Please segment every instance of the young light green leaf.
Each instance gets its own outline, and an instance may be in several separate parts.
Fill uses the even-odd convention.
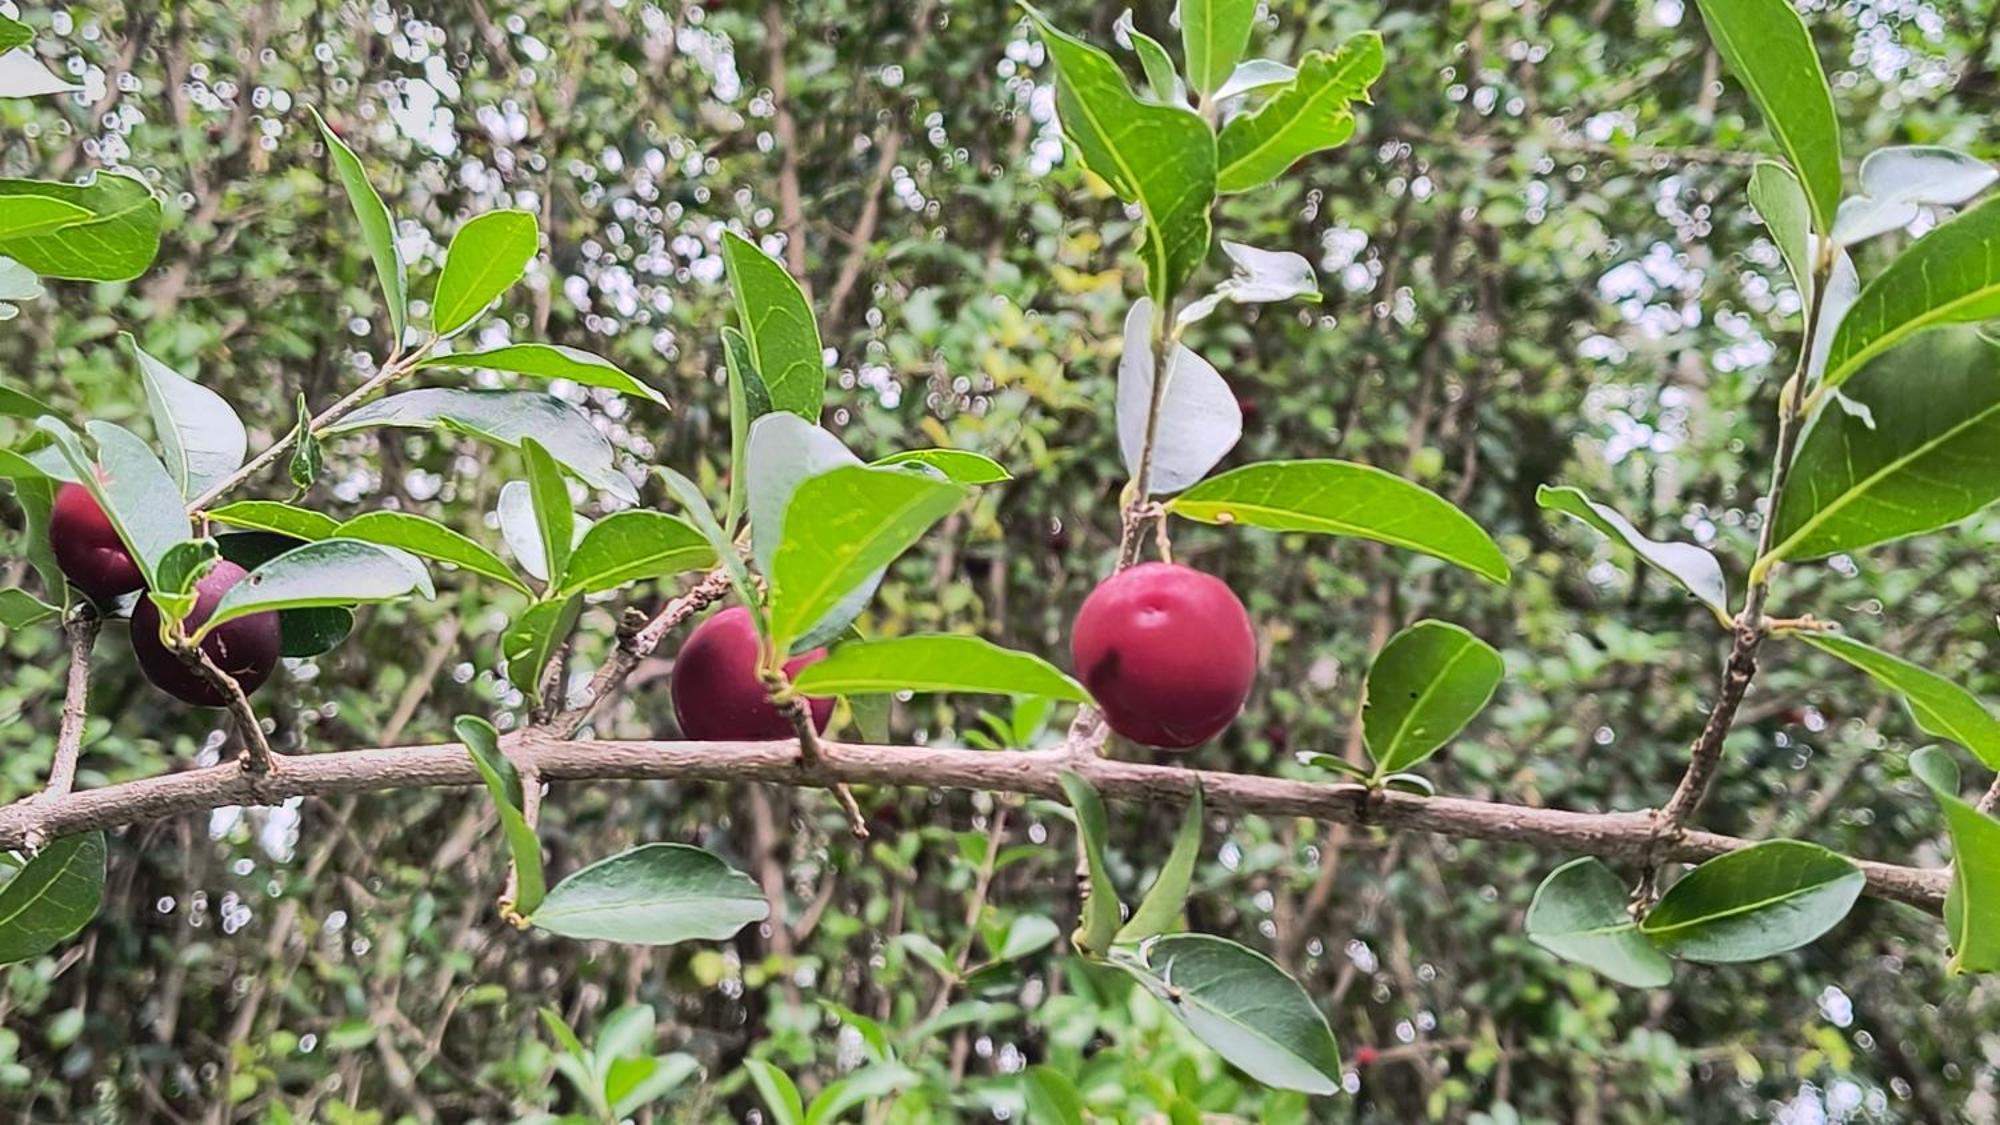
[[[98,912],[102,901],[106,869],[107,844],[102,831],[59,838],[33,857],[0,890],[0,965],[12,964],[45,954],[80,931]]]
[[[1926,333],[1878,359],[1842,390],[1864,410],[1824,409],[1815,416],[1802,439],[1775,516],[1773,545],[1759,568],[1779,559],[1805,559],[1852,551],[1950,525],[2000,498],[2000,348],[1969,327]]]
[[[60,422],[44,417],[35,424],[51,440],[74,475],[91,492],[130,551],[149,587],[157,585],[157,566],[171,548],[188,539],[190,529],[182,495],[171,476],[143,440],[122,427],[104,421],[90,421],[85,428],[98,447],[98,462],[93,466],[77,435]]]
[[[310,489],[322,470],[324,461],[323,450],[317,434],[312,430],[312,417],[305,395],[301,392],[296,399],[296,420],[292,435],[292,450],[288,465],[288,475],[299,495]]]
[[[549,566],[531,486],[524,481],[509,481],[501,488],[496,507],[496,514],[503,540],[524,572],[535,579],[547,582],[549,578]],[[594,524],[588,518],[577,513],[572,515],[572,544],[578,543]]]
[[[1157,877],[1137,908],[1116,934],[1115,941],[1120,944],[1140,942],[1176,927],[1185,904],[1202,840],[1205,795],[1198,777],[1173,846]]]
[[[66,609],[70,603],[70,590],[49,540],[49,529],[56,490],[56,482],[43,476],[14,476],[13,495],[24,516],[22,552],[41,578],[44,592],[55,599],[61,608]],[[8,451],[0,450],[0,478],[11,474]]]
[[[1948,739],[1968,748],[1986,767],[2000,771],[2000,722],[1973,693],[1917,665],[1843,635],[1822,633],[1803,633],[1799,638],[1867,673],[1874,680],[1903,698],[1920,730],[1935,737]]]
[[[723,257],[734,297],[740,330],[749,348],[750,368],[759,375],[772,409],[791,412],[815,425],[819,421],[826,382],[825,362],[818,326],[802,289],[781,264],[745,238],[728,231],[723,236]]]
[[[1107,834],[1104,806],[1096,789],[1082,775],[1065,770],[1058,779],[1075,817],[1080,858],[1088,873],[1089,885],[1086,890],[1079,927],[1071,939],[1083,953],[1101,958],[1111,949],[1120,921],[1120,904],[1104,861],[1103,846]]]
[[[147,593],[166,618],[176,621],[184,619],[193,608],[196,600],[193,588],[221,556],[216,540],[203,538],[178,543],[164,555],[157,570],[155,584]]]
[[[63,413],[43,400],[14,388],[0,387],[0,416],[20,418],[30,420],[45,416],[63,419]]]
[[[755,366],[747,338],[736,328],[726,325],[721,332],[728,385],[728,403],[731,443],[729,491],[722,525],[733,533],[743,512],[750,426],[755,420],[772,410],[769,392]]]
[[[336,537],[297,546],[258,567],[224,594],[196,637],[197,641],[230,620],[256,613],[276,610],[398,601],[420,592],[426,599],[436,595],[425,568],[410,555],[372,543]]]
[[[1915,222],[1924,206],[1955,206],[1972,198],[2000,178],[2000,172],[1976,157],[1938,145],[1889,146],[1872,152],[1860,163],[1860,193],[1840,201],[1832,238],[1847,246]]]
[[[1710,551],[1691,544],[1654,540],[1644,535],[1616,510],[1588,498],[1581,490],[1567,486],[1559,487],[1537,486],[1536,501],[1542,509],[1563,512],[1615,541],[1621,542],[1646,562],[1660,570],[1721,617],[1729,616],[1726,582],[1720,563]]]
[[[1784,164],[1764,160],[1753,168],[1748,187],[1749,202],[1770,233],[1800,295],[1802,307],[1810,309],[1814,278],[1812,257],[1811,206],[1795,174]]]
[[[552,588],[563,587],[571,553],[577,540],[575,512],[563,475],[555,460],[535,437],[523,437],[521,447],[527,470],[527,483],[539,538],[546,579]]]
[[[511,907],[522,916],[532,915],[544,899],[546,887],[539,839],[524,815],[525,794],[519,773],[500,747],[498,733],[487,720],[474,716],[459,716],[454,722],[454,729],[470,755],[495,806],[514,862],[516,888]]]
[[[719,562],[726,570],[741,602],[751,610],[751,615],[761,634],[767,628],[762,599],[758,597],[749,573],[732,539],[717,522],[712,511],[697,485],[682,474],[666,466],[655,466],[655,471],[676,503],[682,506],[690,523],[709,543]]]
[[[961,484],[978,485],[1008,481],[1014,479],[1004,466],[986,455],[969,451],[939,448],[905,451],[890,455],[869,463],[873,467],[907,466],[914,465],[933,470],[944,479]]]
[[[513,391],[482,391],[451,388],[424,388],[395,394],[365,406],[325,429],[327,436],[381,426],[458,432],[516,448],[525,437],[533,436],[563,466],[589,486],[606,491],[625,504],[637,503],[637,493],[631,482],[614,467],[612,445],[587,417],[565,401],[541,392]]]
[[[932,524],[956,507],[969,493],[963,486],[897,470],[847,466],[806,478],[794,491],[785,513],[783,537],[767,572],[773,643],[781,650],[816,626],[850,594],[914,544]]]
[[[86,217],[37,233],[0,238],[0,252],[42,277],[94,281],[126,281],[136,278],[150,266],[159,248],[162,209],[148,184],[136,175],[120,172],[93,172],[80,183],[71,184],[29,180],[0,180],[0,201],[28,197],[52,198],[87,211]]]
[[[1155,306],[1149,297],[1134,302],[1125,320],[1122,352],[1118,372],[1116,421],[1121,453],[1128,473],[1137,479],[1150,431],[1152,438],[1149,487],[1150,494],[1174,493],[1202,479],[1241,439],[1243,416],[1234,392],[1211,364],[1183,344],[1173,345],[1164,391],[1160,393],[1156,420],[1151,420],[1155,395],[1155,356],[1152,337]]]
[[[806,1125],[805,1106],[802,1098],[791,1078],[769,1062],[754,1058],[745,1058],[743,1066],[773,1119],[775,1125]]]
[[[1369,30],[1347,39],[1333,55],[1318,50],[1305,54],[1293,78],[1260,107],[1231,119],[1218,136],[1218,189],[1226,193],[1249,191],[1272,181],[1305,156],[1339,146],[1351,138],[1357,126],[1352,104],[1368,101],[1368,88],[1381,76],[1385,62],[1380,34]]]
[[[1953,882],[1944,907],[1952,956],[1947,968],[1954,972],[1980,973],[2000,972],[2000,822],[1958,796],[1958,768],[1940,747],[1926,747],[1911,754],[1911,770],[1933,793],[1946,819],[1953,850]]]
[[[795,687],[806,694],[820,696],[872,694],[901,692],[982,693],[1041,696],[1083,703],[1090,699],[1083,686],[1037,655],[1006,649],[978,637],[949,634],[929,634],[838,644],[824,660],[806,666],[794,678]]]
[[[539,343],[520,343],[480,351],[428,356],[420,365],[425,368],[476,369],[520,374],[550,380],[562,379],[584,386],[611,390],[627,396],[640,397],[663,405],[667,402],[662,394],[601,356],[571,347]]]
[[[1327,1020],[1300,984],[1264,955],[1225,939],[1203,934],[1178,934],[1158,938],[1141,947],[1143,960],[1119,956],[1113,963],[1136,978],[1201,1041],[1252,1078],[1268,1086],[1319,1095],[1338,1093],[1343,1076],[1338,1049]]]
[[[1216,141],[1205,121],[1188,109],[1143,101],[1132,93],[1116,63],[1101,50],[1050,25],[1040,13],[1029,6],[1028,13],[1041,35],[1057,70],[1056,98],[1062,129],[1088,169],[1104,180],[1122,199],[1141,206],[1146,235],[1141,252],[1147,267],[1148,291],[1157,305],[1179,291],[1207,254],[1211,237],[1210,209],[1216,193]]]
[[[1411,768],[1428,758],[1466,726],[1487,705],[1505,672],[1504,662],[1493,648],[1458,625],[1425,619],[1392,636],[1376,658],[1367,676],[1363,709],[1364,734],[1378,778]]]
[[[539,235],[535,215],[524,210],[498,210],[477,215],[463,224],[452,238],[437,285],[431,311],[434,329],[440,336],[450,336],[464,328],[521,279],[537,248]]]
[[[2000,195],[1967,210],[1917,240],[1866,285],[1832,337],[1822,385],[1836,387],[1859,374],[1872,359],[1921,331],[1942,325],[1989,319],[2000,309]]]
[[[991,951],[995,962],[1014,961],[1038,952],[1053,944],[1060,936],[1060,929],[1056,922],[1042,915],[1028,914],[1018,916],[1009,923],[997,947]]]
[[[0,628],[14,630],[28,627],[57,616],[62,612],[60,607],[45,603],[24,590],[14,588],[0,589]]]
[[[120,334],[136,357],[156,435],[164,452],[167,469],[186,497],[197,496],[242,466],[248,449],[247,431],[233,408],[219,394],[178,373],[145,351],[129,333]]]
[[[1224,301],[1242,304],[1269,303],[1295,299],[1320,300],[1317,277],[1309,261],[1301,255],[1286,251],[1269,251],[1224,239],[1220,245],[1233,264],[1232,276],[1216,286],[1207,294],[1185,306],[1176,317],[1176,326],[1184,328],[1203,319]]]
[[[580,940],[602,940],[641,945],[668,945],[689,940],[727,940],[744,926],[768,918],[769,904],[755,881],[707,851],[684,844],[649,843],[591,864],[558,883],[532,918],[534,924],[559,935]]]
[[[78,91],[82,87],[60,77],[43,63],[35,52],[29,49],[15,49],[0,52],[0,98],[26,98]]]
[[[1590,969],[1615,982],[1638,988],[1661,988],[1672,982],[1673,964],[1640,932],[1626,907],[1626,890],[1611,870],[1593,856],[1568,862],[1551,873],[1539,886],[1526,915],[1526,932],[1531,941],[1558,957]]]
[[[34,33],[26,24],[12,18],[0,16],[0,51],[10,51],[18,47],[25,46],[33,41]]]
[[[1815,230],[1829,234],[1842,191],[1839,127],[1827,81],[1810,34],[1790,0],[1701,0],[1699,6],[1712,42],[1731,74],[1744,85],[1803,185],[1809,201]]]
[[[617,588],[631,582],[667,577],[714,566],[717,554],[707,537],[687,522],[663,513],[639,509],[618,512],[593,525],[576,545],[558,593],[594,593]]]
[[[336,536],[341,525],[335,520],[321,513],[278,502],[253,500],[236,502],[206,511],[205,516],[210,521],[247,530],[269,532],[307,541],[314,541]]]
[[[759,417],[749,427],[746,441],[745,474],[752,557],[759,569],[768,573],[784,535],[784,518],[799,484],[807,478],[840,467],[862,464],[834,434],[789,412],[778,412]]]
[[[54,230],[88,218],[93,214],[89,209],[66,200],[44,195],[18,195],[10,198],[4,211],[0,211],[0,241]]]
[[[1167,505],[1172,513],[1210,524],[1237,524],[1268,529],[1354,536],[1426,553],[1504,585],[1510,578],[1510,567],[1489,535],[1456,507],[1420,486],[1371,466],[1333,460],[1253,463],[1195,485]]]
[[[502,652],[505,659],[509,681],[533,703],[541,704],[543,679],[556,652],[573,630],[583,605],[581,594],[561,599],[537,602],[526,609],[512,622],[502,636]]]
[[[1212,96],[1212,100],[1219,103],[1284,86],[1296,78],[1296,68],[1284,63],[1269,59],[1251,59],[1238,64],[1228,80]]]
[[[1258,7],[1258,0],[1181,0],[1178,7],[1189,83],[1203,95],[1212,94],[1226,82],[1244,53]]]
[[[1791,840],[1768,840],[1706,861],[1674,884],[1639,924],[1639,932],[1672,957],[1696,962],[1723,963],[1757,960],[1795,949],[1817,939],[1844,918],[1866,884],[1862,871],[1851,860],[1813,844]]]
[[[337,536],[396,548],[494,580],[523,593],[533,593],[497,555],[474,540],[441,523],[413,513],[383,510],[360,515],[327,532],[327,536]]]
[[[1186,89],[1167,51],[1157,40],[1137,29],[1131,9],[1125,9],[1113,25],[1114,38],[1124,47],[1136,53],[1146,76],[1149,93],[1154,101],[1170,105],[1185,105],[1187,101]]]
[[[394,341],[400,343],[404,336],[408,313],[406,269],[397,246],[393,220],[380,196],[370,182],[360,160],[345,142],[325,121],[314,107],[313,116],[327,146],[330,158],[361,228],[362,239],[369,252],[381,287]]]

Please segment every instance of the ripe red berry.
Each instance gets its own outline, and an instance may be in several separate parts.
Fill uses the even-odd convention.
[[[1124,570],[1103,582],[1086,599],[1073,627],[1072,663],[1114,731],[1135,742],[1161,748],[1188,748],[1214,737],[1234,720],[1247,698],[1255,676],[1258,649],[1246,610],[1230,589],[1215,577],[1175,564],[1147,563]]]
[[[1355,1063],[1358,1067],[1371,1065],[1378,1061],[1379,1055],[1377,1049],[1368,1045],[1363,1045],[1356,1048],[1353,1057]]]
[[[53,503],[49,529],[50,545],[60,568],[71,584],[97,602],[106,603],[143,587],[143,575],[111,522],[90,491],[81,484],[69,483],[60,486]]]
[[[225,622],[201,642],[201,650],[248,694],[261,687],[275,670],[282,652],[279,616],[274,612],[265,612]],[[159,688],[185,702],[196,706],[219,707],[226,705],[224,695],[165,646],[159,638],[161,614],[150,598],[143,598],[134,609],[131,624],[131,640],[136,657],[147,678]],[[197,603],[183,625],[190,633],[207,621],[226,592],[244,578],[248,572],[230,561],[220,560],[196,584]]]
[[[734,741],[783,739],[793,736],[793,726],[772,702],[758,673],[760,642],[747,608],[737,605],[714,615],[694,630],[677,654],[670,687],[675,714],[684,736],[695,740]],[[830,698],[808,698],[815,729],[823,732],[831,716],[834,701]],[[822,647],[790,660],[783,667],[788,676],[826,656]]]

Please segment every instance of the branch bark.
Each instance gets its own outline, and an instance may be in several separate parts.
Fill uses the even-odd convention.
[[[66,691],[56,748],[44,794],[45,799],[58,798],[72,791],[87,720],[87,696],[93,649],[100,629],[100,620],[93,610],[84,607],[72,615],[64,625],[70,641],[71,657],[67,672]]]
[[[1184,805],[1199,779],[1209,806],[1219,812],[1281,816],[1523,844],[1548,850],[1637,860],[1653,852],[1662,860],[1695,862],[1746,847],[1753,841],[1695,830],[1658,840],[1651,811],[1584,813],[1459,798],[1368,791],[1357,784],[1309,782],[1073,755],[1066,749],[998,753],[930,747],[822,743],[819,764],[804,766],[795,741],[748,742],[560,740],[538,731],[507,736],[509,752],[550,781],[653,779],[830,787],[839,783],[1013,792],[1061,800],[1060,774],[1073,769],[1111,800]],[[36,831],[45,838],[192,813],[226,805],[268,803],[296,796],[318,796],[423,787],[477,787],[481,782],[467,750],[460,744],[447,743],[289,756],[283,769],[261,778],[226,764],[78,791],[53,800],[29,799],[0,808],[0,848],[19,848]],[[1859,860],[1870,894],[1938,913],[1949,882],[1949,872]]]

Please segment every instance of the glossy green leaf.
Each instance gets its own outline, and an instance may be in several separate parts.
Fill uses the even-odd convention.
[[[1182,344],[1172,346],[1165,390],[1155,394],[1154,305],[1150,298],[1140,298],[1129,311],[1125,321],[1117,384],[1116,421],[1120,450],[1128,474],[1137,479],[1150,431],[1152,444],[1148,490],[1150,494],[1174,493],[1202,479],[1239,442],[1242,432],[1242,412],[1235,393],[1210,363]],[[1157,419],[1151,418],[1157,396]]]
[[[1367,677],[1363,710],[1364,737],[1379,777],[1406,770],[1427,759],[1468,724],[1487,705],[1505,672],[1503,660],[1491,646],[1458,625],[1425,619],[1392,636],[1373,662]]]
[[[1118,958],[1114,962],[1145,985],[1201,1041],[1256,1081],[1272,1087],[1325,1096],[1339,1092],[1342,1074],[1339,1052],[1327,1020],[1300,984],[1263,954],[1222,938],[1201,933],[1162,936],[1141,947],[1142,958]]]
[[[1114,36],[1121,45],[1133,51],[1138,57],[1147,80],[1148,91],[1153,101],[1171,105],[1185,105],[1187,100],[1186,89],[1167,50],[1159,41],[1136,28],[1131,10],[1126,9],[1113,26]]]
[[[168,551],[191,536],[182,494],[170,475],[144,441],[120,426],[99,420],[88,423],[85,429],[98,448],[98,460],[94,466],[78,437],[63,424],[47,418],[36,421],[37,429],[49,436],[74,475],[91,492],[130,551],[148,586],[156,586],[156,569]]]
[[[368,249],[382,290],[394,340],[400,343],[404,336],[408,313],[406,268],[397,246],[393,221],[380,196],[372,185],[360,160],[345,142],[325,121],[314,107],[312,112],[329,152],[331,160],[360,226],[363,243]]]
[[[524,787],[518,771],[500,747],[498,733],[488,720],[474,716],[459,716],[454,722],[454,730],[468,751],[495,806],[512,856],[517,879],[512,908],[522,915],[530,915],[542,904],[546,891],[541,848],[535,829],[526,821]]]
[[[764,629],[763,601],[757,594],[749,573],[732,539],[717,522],[712,511],[697,485],[680,473],[664,466],[655,466],[655,472],[661,479],[674,501],[682,507],[690,524],[708,541],[720,564],[725,568],[742,603],[750,608],[760,631]]]
[[[1751,205],[1765,225],[1778,249],[1801,299],[1802,307],[1810,308],[1814,281],[1812,250],[1811,206],[1797,177],[1786,165],[1765,160],[1752,169],[1747,194]]]
[[[806,1125],[805,1104],[793,1080],[772,1064],[761,1059],[747,1058],[743,1062],[744,1070],[750,1077],[775,1125]]]
[[[1818,412],[1802,437],[1787,487],[1779,502],[1768,560],[1813,558],[1857,550],[1950,525],[2000,498],[2000,348],[1967,327],[1924,334],[1878,359],[1842,389],[1861,410],[1830,406]]]
[[[206,511],[205,515],[211,521],[247,530],[271,532],[306,541],[313,541],[333,537],[341,526],[336,520],[321,513],[274,501],[253,500],[236,502]]]
[[[152,264],[159,247],[162,209],[147,182],[127,172],[95,171],[78,184],[24,180],[0,180],[0,200],[25,197],[52,198],[87,211],[89,216],[39,233],[0,238],[0,251],[42,277],[94,281],[126,281],[138,277]]]
[[[1958,796],[1958,768],[1940,747],[1926,747],[1911,754],[1911,770],[1932,792],[1944,814],[1953,849],[1952,887],[1944,908],[1952,956],[1948,966],[1954,972],[1983,973],[2000,972],[2000,822]]]
[[[1866,884],[1861,870],[1851,860],[1816,845],[1794,840],[1769,840],[1708,860],[1674,884],[1639,924],[1640,932],[1668,955],[1688,961],[1723,963],[1757,960],[1792,950],[1815,940],[1843,920]]]
[[[502,652],[505,659],[509,681],[532,703],[542,703],[542,679],[557,650],[568,639],[582,610],[583,600],[579,594],[565,598],[538,602],[525,609],[502,634]]]
[[[525,437],[533,437],[570,472],[593,488],[603,489],[626,504],[637,502],[636,488],[614,467],[612,446],[587,416],[563,400],[537,391],[481,391],[450,388],[424,388],[395,394],[370,404],[326,428],[327,436],[382,426],[457,432],[516,448]]]
[[[1172,848],[1157,877],[1138,906],[1116,935],[1115,941],[1122,944],[1142,941],[1177,927],[1187,897],[1202,839],[1205,800],[1202,785],[1197,777],[1189,805],[1185,811]]]
[[[1046,1064],[1039,1064],[1026,1069],[1022,1078],[1028,1120],[1039,1125],[1085,1125],[1083,1100],[1074,1083],[1066,1075]]]
[[[288,477],[301,496],[316,481],[324,465],[323,448],[318,436],[312,428],[313,417],[304,394],[300,393],[296,399],[296,420],[292,433],[292,449],[288,462]]]
[[[70,604],[68,585],[54,554],[49,538],[49,530],[56,490],[56,482],[44,476],[13,476],[13,500],[23,513],[22,553],[41,578],[44,592],[65,608]],[[31,469],[31,465],[5,450],[0,450],[0,477],[11,476],[10,458]]]
[[[371,543],[342,538],[331,538],[301,545],[264,563],[225,593],[200,631],[203,637],[225,622],[254,613],[276,610],[398,601],[420,592],[426,599],[436,594],[424,567],[409,555]]]
[[[38,54],[31,50],[16,49],[0,52],[0,98],[27,98],[79,91],[82,87],[59,76],[42,62]]]
[[[542,529],[530,485],[523,481],[509,481],[501,488],[496,507],[496,514],[503,540],[516,559],[522,571],[532,577],[546,582],[550,575]],[[587,517],[573,513],[571,519],[573,530],[571,544],[581,540],[593,524]]]
[[[104,833],[92,832],[57,839],[34,856],[0,890],[0,965],[12,964],[45,954],[80,931],[99,911],[103,897],[107,850]]]
[[[27,235],[44,233],[88,218],[93,214],[89,209],[67,200],[45,195],[18,195],[9,198],[6,207],[0,210],[0,242]]]
[[[1806,191],[1816,231],[1830,233],[1842,190],[1839,127],[1827,81],[1810,34],[1790,0],[1701,0],[1699,6],[1712,42],[1728,70],[1749,93]]]
[[[1616,510],[1596,502],[1574,487],[1553,487],[1537,486],[1536,501],[1542,508],[1567,514],[1611,539],[1620,542],[1724,618],[1729,615],[1726,581],[1719,561],[1710,551],[1692,544],[1654,540],[1644,535]]]
[[[1132,93],[1116,63],[1103,51],[1050,25],[1032,6],[1028,10],[1055,65],[1057,107],[1062,129],[1086,166],[1126,201],[1141,206],[1146,235],[1140,251],[1147,267],[1148,291],[1157,305],[1165,305],[1207,256],[1211,237],[1210,209],[1216,193],[1216,144],[1208,125],[1191,110],[1143,101]]]
[[[194,607],[196,600],[194,587],[221,556],[216,540],[203,538],[178,543],[162,557],[153,587],[146,594],[159,608],[166,619],[182,621]]]
[[[662,394],[601,356],[571,347],[539,343],[521,343],[480,351],[428,356],[420,365],[427,368],[476,369],[512,373],[553,380],[559,379],[585,386],[611,390],[627,396],[640,397],[663,405],[667,402]]]
[[[385,510],[363,514],[345,522],[326,534],[396,548],[494,580],[523,593],[532,592],[497,555],[474,540],[439,522],[411,513]]]
[[[534,436],[522,438],[521,449],[527,469],[527,484],[540,543],[545,576],[552,587],[559,588],[564,585],[571,553],[577,541],[575,511],[562,472],[556,461]]]
[[[943,478],[960,484],[979,485],[1009,481],[1014,479],[1004,466],[986,455],[969,451],[939,448],[903,451],[869,463],[876,467],[903,466],[920,466],[933,471]]]
[[[1859,169],[1860,192],[1841,201],[1833,230],[1834,241],[1847,246],[1888,231],[1908,226],[1918,218],[1924,206],[1956,206],[1980,193],[2000,178],[2000,170],[1973,156],[1938,145],[1901,145],[1877,149],[1864,158]]]
[[[593,525],[577,543],[558,593],[593,593],[613,589],[631,582],[661,578],[712,567],[718,558],[708,538],[684,520],[659,512],[640,510],[618,512]]]
[[[462,224],[451,240],[432,304],[431,313],[434,331],[447,337],[466,327],[522,278],[538,247],[538,227],[534,214],[521,210],[499,210],[480,214]]]
[[[1967,748],[1989,769],[2000,770],[2000,722],[1975,695],[1951,681],[1900,658],[1840,634],[1802,633],[1800,639],[1860,669],[1884,687],[1901,696],[1921,730],[1935,737],[1948,739]]]
[[[1243,56],[1258,7],[1258,0],[1180,0],[1178,8],[1189,83],[1203,95],[1212,94],[1226,82]]]
[[[753,421],[772,410],[769,393],[755,367],[747,338],[737,328],[725,326],[721,332],[728,385],[728,403],[731,444],[729,487],[723,526],[734,531],[742,514],[744,505],[749,431]]]
[[[1823,385],[1834,388],[1861,373],[1870,360],[1923,330],[1949,324],[1989,319],[2000,311],[2000,195],[1967,210],[1918,239],[1865,286],[1831,338]]]
[[[1256,109],[1231,119],[1218,136],[1218,189],[1223,192],[1244,192],[1271,182],[1303,157],[1343,144],[1353,136],[1356,126],[1353,104],[1368,101],[1368,88],[1380,77],[1385,63],[1381,35],[1369,30],[1349,38],[1331,55],[1321,51],[1308,52],[1301,60],[1293,78]]]
[[[0,416],[20,418],[30,420],[45,416],[61,419],[65,416],[61,411],[41,399],[11,387],[0,387]]]
[[[556,934],[580,940],[602,940],[641,945],[668,945],[690,940],[725,941],[747,925],[769,916],[769,904],[755,881],[707,851],[687,845],[654,842],[595,862],[558,883],[532,918],[534,924]]]
[[[33,42],[34,32],[25,24],[13,18],[0,16],[0,52],[9,51]]]
[[[852,642],[836,646],[825,659],[803,668],[794,678],[795,687],[809,695],[828,696],[903,692],[980,693],[1041,696],[1085,703],[1090,698],[1082,685],[1037,655],[1003,648],[979,637],[953,634],[928,634]]]
[[[1058,779],[1075,817],[1080,858],[1088,872],[1089,884],[1082,909],[1079,927],[1072,940],[1084,953],[1101,957],[1110,950],[1120,923],[1120,904],[1104,861],[1104,843],[1107,834],[1104,805],[1096,789],[1082,776],[1071,771],[1064,771]]]
[[[246,429],[230,404],[215,392],[176,372],[141,348],[129,333],[120,334],[135,356],[166,467],[186,497],[199,495],[240,468],[247,454],[248,438]]]
[[[1638,988],[1661,988],[1672,982],[1673,964],[1641,933],[1627,908],[1626,890],[1612,871],[1596,858],[1586,857],[1568,862],[1551,873],[1539,886],[1526,915],[1526,932],[1531,941],[1558,957],[1590,969],[1615,982]]]
[[[1250,464],[1197,484],[1167,504],[1173,513],[1209,524],[1234,524],[1276,530],[1355,536],[1431,555],[1503,584],[1509,580],[1511,569],[1490,536],[1467,516],[1434,493],[1390,473],[1368,466],[1331,459]]]
[[[62,612],[60,607],[48,604],[24,590],[14,588],[0,589],[0,628],[11,629],[25,628],[55,617]]]
[[[772,409],[791,412],[816,425],[820,416],[826,380],[825,361],[817,322],[801,288],[780,263],[740,235],[726,231],[723,240],[723,255],[735,302],[739,328],[748,345],[751,368],[758,374]]]

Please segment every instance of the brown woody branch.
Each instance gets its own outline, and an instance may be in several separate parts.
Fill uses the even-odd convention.
[[[1584,813],[1476,800],[1369,791],[1359,785],[1301,781],[1080,756],[1065,748],[1024,752],[989,752],[914,746],[879,746],[823,742],[818,764],[803,764],[795,741],[743,742],[562,740],[532,731],[505,739],[510,755],[551,782],[620,779],[659,779],[829,787],[840,783],[1013,792],[1060,800],[1059,776],[1067,769],[1079,773],[1113,801],[1184,805],[1198,779],[1210,808],[1220,812],[1281,816],[1523,844],[1552,851],[1638,860],[1651,853],[1663,860],[1693,862],[1748,847],[1753,841],[1696,830],[1659,840],[1651,811]],[[476,787],[481,781],[464,746],[450,743],[289,756],[282,770],[260,778],[227,764],[79,791],[54,799],[30,799],[0,808],[0,848],[20,848],[34,835],[49,838],[232,805],[266,803],[290,798],[440,786]],[[1938,913],[1949,882],[1949,872],[1860,860],[1870,894]]]
[[[63,625],[70,641],[71,655],[67,673],[65,701],[60,722],[57,743],[43,799],[58,798],[70,792],[73,786],[87,720],[87,697],[93,649],[102,624],[95,611],[86,605],[78,608]]]

